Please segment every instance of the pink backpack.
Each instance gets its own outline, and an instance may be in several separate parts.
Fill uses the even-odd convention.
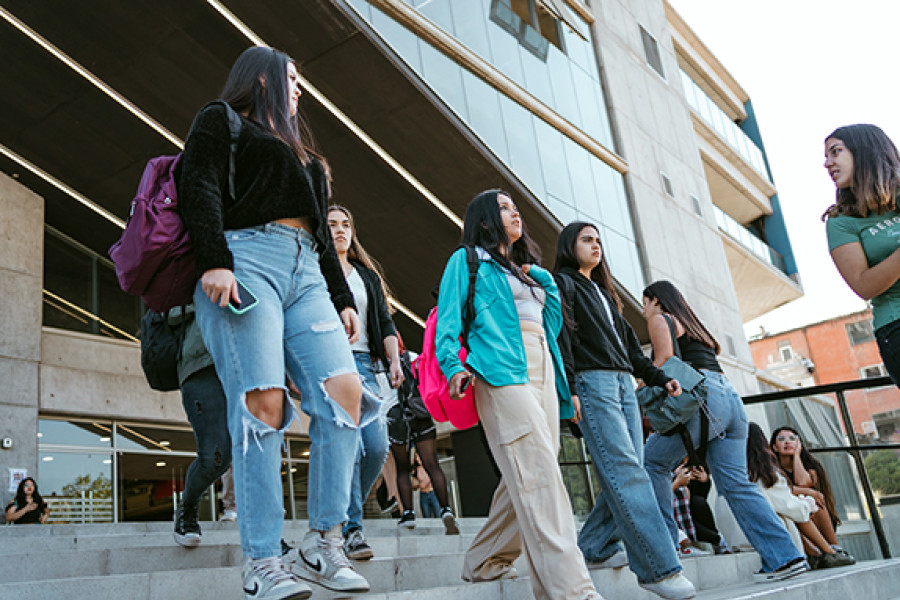
[[[120,286],[127,293],[140,296],[152,312],[163,312],[175,306],[191,303],[196,280],[194,257],[187,231],[179,214],[177,184],[181,154],[173,156],[158,156],[147,163],[131,206],[128,222],[122,236],[109,250]],[[241,122],[236,112],[224,101],[216,101],[226,107],[231,137],[231,155],[229,167],[229,192],[234,198],[234,160]]]
[[[473,385],[469,385],[463,397],[459,400],[451,399],[449,393],[449,385],[439,365],[436,355],[435,343],[437,322],[437,307],[433,307],[427,317],[423,340],[422,352],[416,359],[414,365],[418,382],[418,388],[425,406],[434,419],[439,422],[449,422],[456,428],[462,430],[472,427],[478,423],[479,418],[475,404]],[[463,333],[460,339],[461,345],[459,353],[460,361],[465,365],[468,329],[474,314],[473,304],[475,282],[479,261],[473,248],[466,247],[469,276],[468,294],[463,317]]]

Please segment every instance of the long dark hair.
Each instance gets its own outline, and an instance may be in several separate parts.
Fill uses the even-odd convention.
[[[296,116],[290,115],[287,69],[289,64],[294,62],[288,55],[273,48],[261,46],[254,46],[243,51],[232,67],[220,96],[238,112],[249,111],[249,117],[287,143],[305,165],[309,163],[311,155],[315,157],[327,168],[323,158],[318,152],[310,129],[298,109]]]
[[[515,243],[511,244],[502,221],[498,196],[503,195],[512,198],[511,194],[501,189],[493,189],[480,192],[467,206],[464,218],[464,225],[460,245],[483,248],[498,264],[510,271],[515,277],[530,287],[534,287],[538,285],[523,273],[519,267],[526,264],[540,265],[541,255],[540,247],[529,237],[522,219],[522,235]],[[500,247],[508,248],[508,257],[501,252]]]
[[[815,488],[823,494],[826,508],[830,515],[835,526],[842,522],[836,514],[834,497],[830,481],[824,467],[821,462],[810,453],[798,431],[790,426],[781,426],[773,431],[769,439],[769,445],[772,452],[778,457],[775,444],[780,433],[785,431],[794,434],[802,446],[800,455],[802,466],[808,471],[813,469],[816,473],[816,479]],[[787,473],[782,467],[785,476],[793,482],[793,473]],[[779,469],[781,464],[779,459]]]
[[[644,290],[642,295],[650,300],[658,300],[661,310],[666,313],[671,314],[684,328],[689,338],[693,339],[714,350],[715,354],[719,354],[721,350],[719,343],[703,324],[688,304],[679,290],[670,282],[666,280],[660,280],[650,284]]]
[[[766,489],[774,486],[777,481],[778,467],[776,458],[770,448],[763,430],[754,422],[749,422],[747,445],[747,466],[749,479],[753,482],[761,481]]]
[[[592,223],[581,221],[576,221],[567,225],[560,233],[557,241],[556,256],[553,272],[558,274],[563,267],[567,267],[577,270],[581,268],[577,257],[576,246],[580,232],[586,227],[593,228],[599,237],[599,229]],[[601,241],[601,259],[599,264],[591,270],[590,279],[607,292],[614,302],[618,311],[621,313],[623,309],[623,303],[615,288],[604,250]]]
[[[15,497],[15,501],[17,509],[20,509],[26,506],[28,502],[24,489],[25,483],[30,481],[34,487],[34,491],[32,494],[32,501],[38,505],[38,510],[41,514],[47,505],[46,503],[38,492],[38,487],[36,481],[31,477],[27,477],[19,482]]]
[[[825,211],[821,218],[840,216],[867,217],[871,211],[879,215],[887,211],[897,210],[896,195],[900,190],[900,154],[891,139],[878,126],[867,124],[856,124],[838,128],[825,138],[841,140],[853,157],[853,176],[851,186],[836,190],[836,202]]]
[[[349,221],[351,232],[351,240],[347,255],[350,260],[356,261],[377,274],[386,300],[391,297],[391,293],[385,277],[383,269],[379,262],[367,252],[361,243],[358,238],[354,217],[348,208],[335,204],[331,204],[328,208],[327,212],[338,211],[343,213]]]

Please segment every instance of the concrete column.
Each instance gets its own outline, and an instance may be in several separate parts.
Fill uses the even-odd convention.
[[[9,491],[9,468],[25,468],[30,476],[35,476],[37,468],[37,425],[39,390],[39,365],[41,353],[44,200],[6,174],[0,173],[0,254],[0,363],[0,439],[9,439],[12,443],[11,449],[0,448],[0,497],[4,508],[14,494]]]

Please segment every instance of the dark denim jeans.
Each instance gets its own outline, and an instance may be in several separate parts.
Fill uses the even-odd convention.
[[[182,502],[187,513],[197,510],[198,503],[204,491],[226,472],[231,463],[231,444],[227,421],[226,398],[214,367],[209,366],[189,376],[180,387],[184,409],[193,429],[196,443],[197,457],[190,465],[186,474]]]
[[[874,332],[879,350],[886,370],[889,375],[896,386],[900,387],[900,320],[896,320],[879,328]]]

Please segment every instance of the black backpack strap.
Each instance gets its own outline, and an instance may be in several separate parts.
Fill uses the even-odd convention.
[[[662,315],[666,321],[668,326],[673,346],[673,351],[674,355],[680,359],[682,358],[679,346],[677,340],[675,327],[671,317],[663,312]]]
[[[225,101],[220,102],[225,108],[229,123],[230,141],[230,147],[229,170],[228,179],[229,193],[232,199],[236,199],[235,184],[235,177],[236,169],[235,165],[238,142],[242,125],[240,117],[236,111]]]
[[[463,246],[465,249],[469,276],[467,297],[464,310],[462,338],[464,347],[469,351],[468,344],[468,335],[470,326],[475,314],[474,305],[475,285],[480,261],[474,248],[467,246]]]

